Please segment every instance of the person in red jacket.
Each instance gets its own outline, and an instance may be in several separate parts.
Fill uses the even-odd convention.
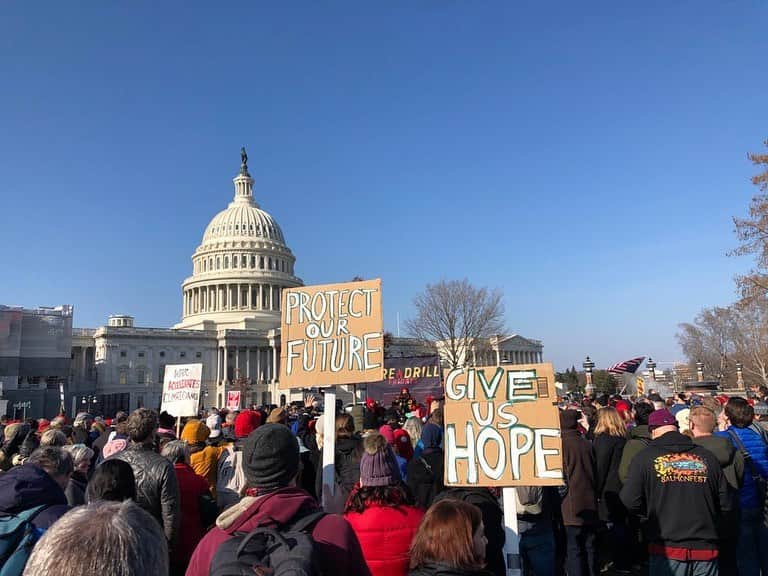
[[[261,426],[250,434],[243,445],[242,464],[246,479],[246,492],[241,501],[223,512],[216,521],[216,525],[204,537],[196,549],[190,561],[186,576],[208,576],[212,560],[220,545],[238,532],[248,532],[258,527],[272,527],[290,524],[295,517],[304,516],[319,509],[317,504],[310,494],[296,486],[300,460],[298,443],[288,427],[280,424],[269,423]],[[338,576],[370,576],[358,539],[348,522],[341,516],[328,514],[315,524],[311,534],[322,573]]]
[[[415,506],[415,500],[409,489],[402,481],[399,467],[392,449],[382,434],[371,434],[364,439],[364,452],[360,464],[360,481],[350,495],[345,508],[345,517],[351,525],[360,542],[365,560],[373,576],[406,576],[409,565],[409,550],[424,512]]]
[[[185,441],[174,440],[165,444],[161,454],[174,465],[174,469],[179,489],[181,520],[178,541],[171,551],[170,557],[171,568],[170,572],[171,576],[180,576],[184,574],[193,552],[203,536],[205,528],[201,518],[200,500],[203,495],[210,495],[208,481],[194,471],[190,465],[190,448]]]

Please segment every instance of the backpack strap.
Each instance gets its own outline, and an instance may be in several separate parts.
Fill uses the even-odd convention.
[[[318,510],[302,516],[297,520],[286,527],[288,529],[292,531],[307,532],[311,532],[316,524],[327,514],[323,510]]]

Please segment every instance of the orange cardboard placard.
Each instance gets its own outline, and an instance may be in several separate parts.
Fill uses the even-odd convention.
[[[463,368],[444,371],[446,396],[444,412],[445,430],[445,484],[452,486],[470,486],[503,487],[541,485],[559,485],[563,483],[561,438],[553,367],[550,363]]]
[[[284,290],[282,300],[280,389],[364,383],[380,381],[384,362],[383,353],[383,328],[381,279],[366,281],[299,287]]]

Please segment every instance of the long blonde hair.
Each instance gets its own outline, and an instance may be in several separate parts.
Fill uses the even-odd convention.
[[[594,431],[595,435],[604,434],[620,437],[626,437],[626,430],[624,422],[616,409],[610,406],[608,407],[600,408],[597,413],[597,423]]]
[[[423,426],[422,421],[417,417],[413,416],[408,418],[403,426],[403,428],[409,435],[412,446],[414,451],[420,439]]]

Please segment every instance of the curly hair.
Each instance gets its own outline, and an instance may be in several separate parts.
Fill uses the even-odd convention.
[[[158,418],[157,413],[152,410],[145,408],[140,408],[133,411],[129,417],[127,423],[127,431],[129,436],[132,441],[138,444],[143,443],[152,438],[158,427]]]
[[[415,499],[411,491],[407,485],[401,482],[391,486],[356,486],[352,491],[349,496],[345,506],[345,513],[350,512],[355,512],[362,513],[372,504],[389,507],[410,506],[415,506]]]

